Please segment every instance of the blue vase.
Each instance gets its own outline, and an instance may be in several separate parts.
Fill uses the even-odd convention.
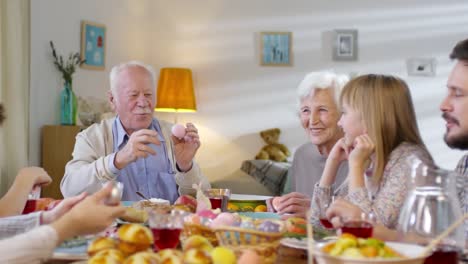
[[[61,113],[60,120],[62,125],[75,125],[76,123],[77,109],[77,99],[73,91],[71,86],[71,82],[65,82],[63,91],[62,91],[60,96],[61,108]]]

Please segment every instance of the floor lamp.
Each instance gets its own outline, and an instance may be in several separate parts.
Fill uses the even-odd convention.
[[[174,123],[177,123],[177,112],[196,112],[196,102],[192,77],[192,72],[190,69],[182,68],[161,68],[160,73],[156,98],[156,106],[155,111],[168,112],[174,112],[175,114]]]

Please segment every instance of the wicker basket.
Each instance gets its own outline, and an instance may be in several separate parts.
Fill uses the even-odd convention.
[[[275,233],[258,231],[259,230],[248,229],[236,227],[230,227],[226,226],[224,227],[219,227],[215,229],[216,236],[220,244],[221,245],[232,249],[236,254],[238,258],[244,249],[252,249],[258,254],[263,257],[264,263],[274,263],[277,256],[277,251],[280,244],[280,241],[284,234],[284,231]]]
[[[198,224],[190,223],[185,222],[187,223],[184,223],[183,238],[187,238],[193,235],[200,235],[208,239],[211,244],[216,247],[219,243],[214,231],[212,228]]]

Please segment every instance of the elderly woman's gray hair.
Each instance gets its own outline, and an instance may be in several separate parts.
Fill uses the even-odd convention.
[[[321,71],[317,72],[312,72],[306,75],[302,81],[299,85],[297,89],[297,102],[299,107],[302,100],[309,96],[314,94],[315,89],[332,89],[334,98],[337,105],[339,108],[339,97],[342,90],[345,84],[349,81],[349,76],[342,74],[337,74],[331,71]]]
[[[121,71],[125,69],[135,67],[139,67],[143,68],[147,71],[151,78],[152,87],[156,88],[155,87],[155,72],[152,66],[151,66],[139,61],[130,61],[128,62],[119,64],[113,67],[111,71],[109,76],[110,78],[110,88],[114,96],[117,88],[117,83],[118,79],[117,77]]]

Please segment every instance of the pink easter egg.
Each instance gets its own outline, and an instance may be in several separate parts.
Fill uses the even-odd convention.
[[[174,124],[171,130],[173,135],[178,138],[180,139],[184,137],[186,133],[185,128],[183,125],[179,124]]]

